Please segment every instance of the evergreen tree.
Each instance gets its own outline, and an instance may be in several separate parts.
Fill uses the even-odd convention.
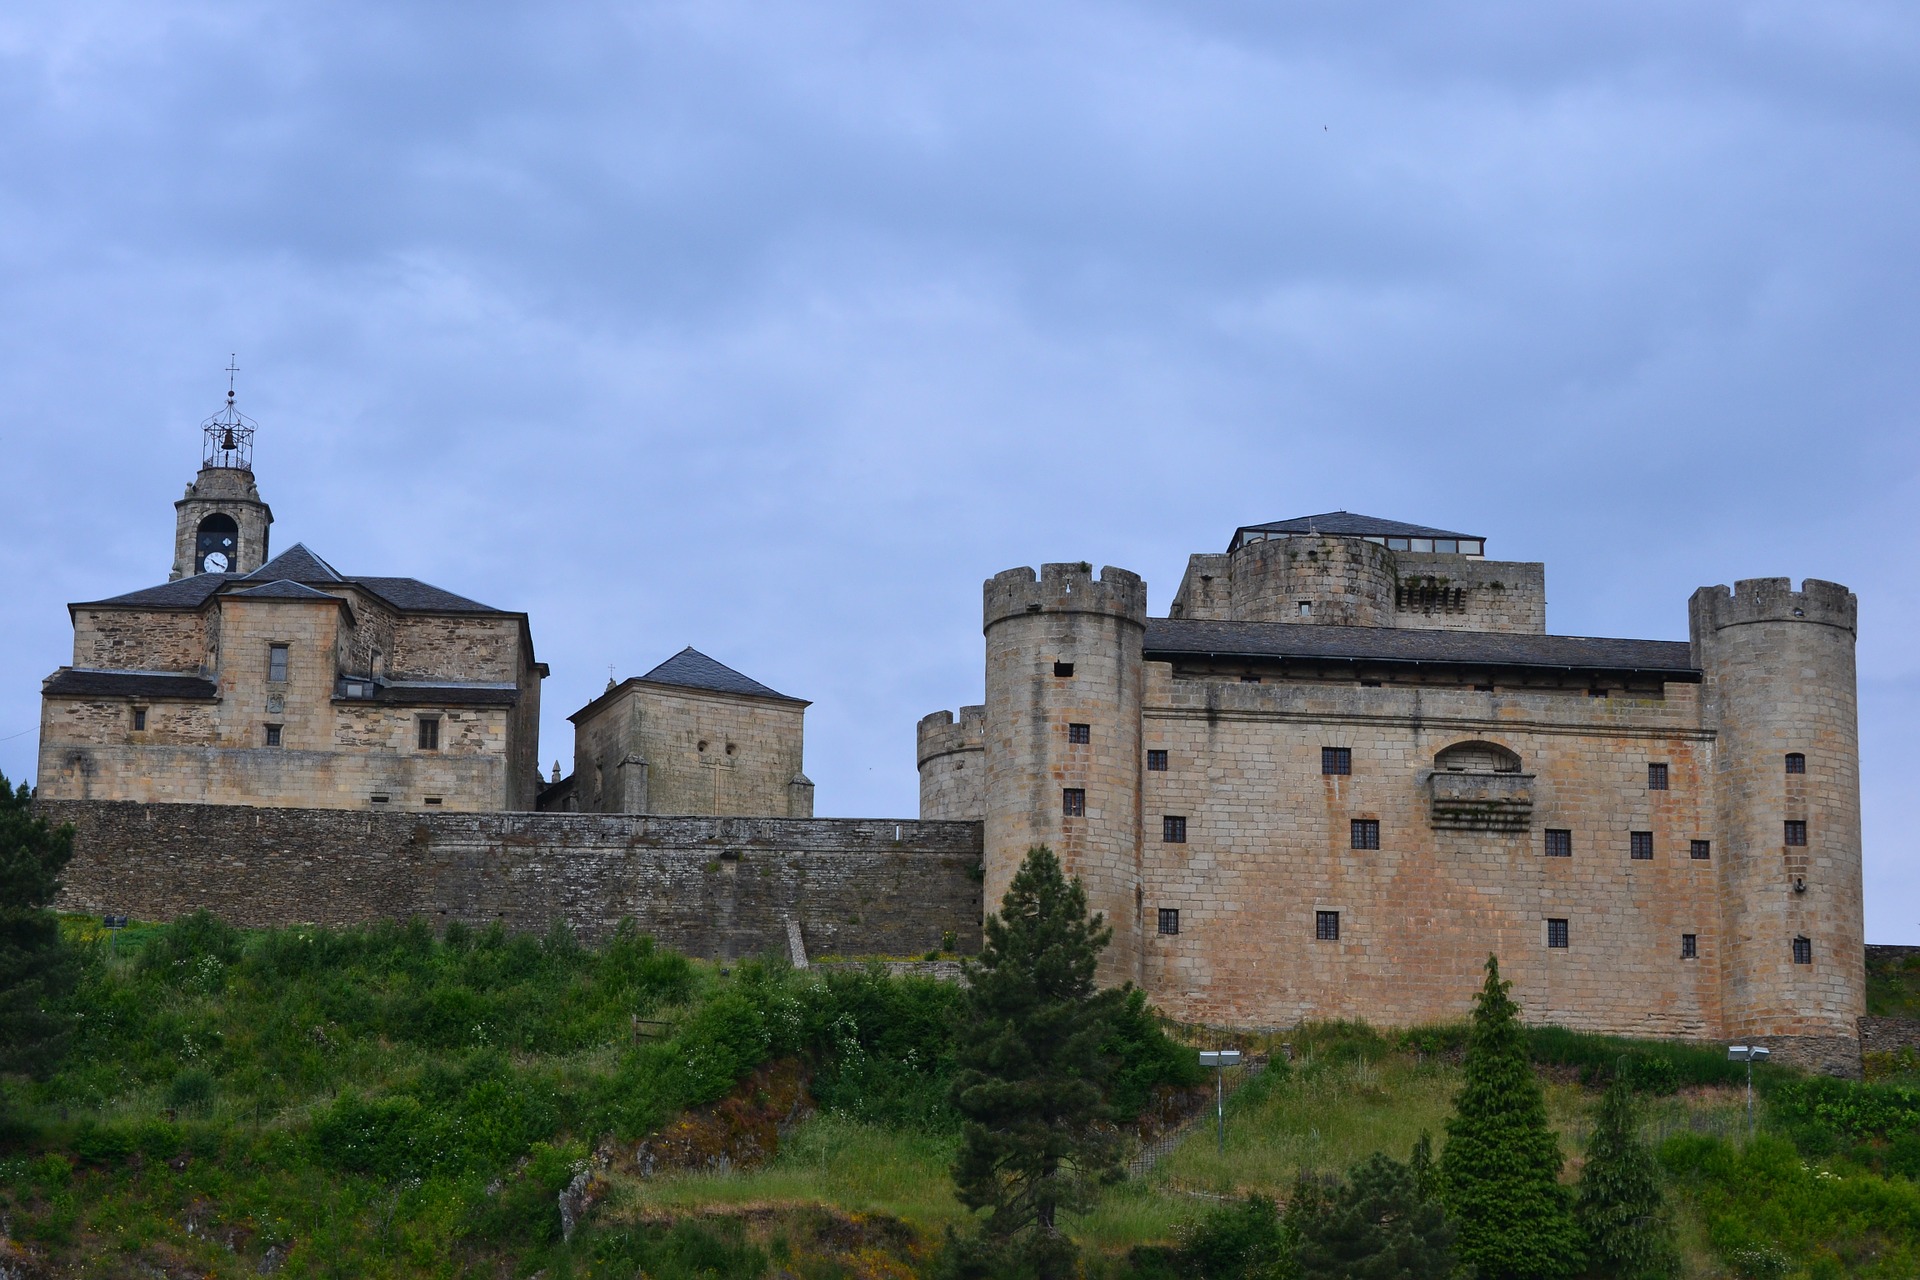
[[[0,1072],[27,1072],[43,1076],[63,1055],[71,1035],[69,1021],[58,1009],[59,1000],[71,989],[78,969],[72,952],[61,943],[56,915],[46,909],[60,889],[58,876],[71,858],[72,829],[54,828],[31,813],[32,794],[24,784],[16,790],[0,774]]]
[[[1578,1188],[1575,1212],[1585,1238],[1589,1262],[1595,1274],[1617,1280],[1668,1280],[1679,1273],[1679,1258],[1662,1193],[1659,1169],[1651,1152],[1638,1135],[1638,1115],[1629,1086],[1617,1081],[1604,1093]]]
[[[1300,1274],[1318,1280],[1445,1280],[1457,1270],[1452,1247],[1454,1233],[1438,1200],[1422,1194],[1415,1168],[1377,1152],[1352,1170],[1347,1181],[1321,1210],[1303,1221],[1296,1255]]]
[[[1083,887],[1065,877],[1056,855],[1043,846],[1031,848],[996,913],[985,922],[983,950],[967,967],[952,1100],[964,1121],[962,1146],[952,1170],[959,1200],[970,1209],[986,1211],[980,1243],[959,1242],[953,1267],[962,1273],[999,1272],[1051,1278],[1073,1273],[1074,1249],[1057,1231],[1058,1212],[1090,1204],[1093,1185],[1120,1176],[1118,1132],[1100,1123],[1108,1117],[1103,1088],[1112,1065],[1102,1050],[1125,993],[1095,990],[1096,959],[1112,937],[1101,916],[1089,916]]]
[[[1566,1189],[1557,1182],[1563,1158],[1548,1123],[1543,1092],[1530,1067],[1518,1006],[1508,997],[1509,983],[1500,980],[1496,957],[1488,957],[1484,987],[1475,999],[1464,1065],[1465,1081],[1447,1125],[1448,1140],[1439,1165],[1442,1193],[1457,1235],[1460,1259],[1474,1266],[1481,1280],[1549,1280],[1578,1272],[1581,1263],[1580,1236]]]

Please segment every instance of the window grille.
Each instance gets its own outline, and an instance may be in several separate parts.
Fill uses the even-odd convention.
[[[1322,775],[1350,775],[1352,771],[1351,749],[1344,747],[1323,747],[1321,754]]]
[[[1374,819],[1352,819],[1350,823],[1350,847],[1357,850],[1378,850],[1380,846],[1380,822]]]
[[[437,717],[423,717],[418,721],[417,742],[419,750],[437,750],[440,742],[440,723]]]
[[[1073,723],[1068,725],[1069,733],[1069,743],[1074,744],[1090,744],[1090,724]]]
[[[1062,792],[1062,816],[1073,817],[1085,816],[1086,806],[1086,793],[1084,788],[1064,788]]]
[[[147,726],[147,709],[143,707],[134,707],[132,711],[132,730],[137,731],[144,731]]]
[[[1340,917],[1338,911],[1316,911],[1316,940],[1327,941],[1340,940]]]
[[[1152,771],[1163,772],[1168,771],[1168,751],[1152,749],[1147,752],[1147,770]]]
[[[279,724],[268,724],[264,726],[265,732],[265,746],[275,748],[282,746],[282,734],[283,726]]]
[[[1187,819],[1183,816],[1163,816],[1163,842],[1170,843],[1185,843],[1187,839]]]
[[[1642,831],[1630,832],[1630,858],[1636,860],[1651,860],[1654,856],[1654,838],[1652,832]]]
[[[1567,919],[1560,919],[1550,918],[1547,922],[1547,944],[1550,949],[1567,949],[1569,945],[1569,923]]]
[[[1711,856],[1711,842],[1707,840],[1691,840],[1690,845],[1690,857],[1695,860],[1709,860]]]
[[[1160,908],[1158,912],[1158,933],[1162,935],[1178,935],[1180,931],[1180,913],[1178,909]]]
[[[1681,937],[1681,959],[1697,959],[1697,935],[1690,933],[1683,933]]]
[[[1784,825],[1784,841],[1787,846],[1799,847],[1807,845],[1807,822],[1803,820],[1787,820]]]
[[[1669,790],[1669,778],[1668,767],[1667,763],[1650,763],[1648,767],[1648,790]]]
[[[1785,773],[1790,774],[1806,774],[1806,756],[1802,753],[1795,752],[1785,755]]]
[[[1570,858],[1572,854],[1572,844],[1571,831],[1566,829],[1546,829],[1544,855],[1550,857]]]
[[[1810,965],[1813,961],[1811,940],[1806,937],[1801,936],[1794,938],[1792,944],[1792,956],[1794,964]]]

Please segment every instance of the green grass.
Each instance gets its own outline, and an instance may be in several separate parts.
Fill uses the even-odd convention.
[[[1870,956],[1867,969],[1867,1014],[1874,1016],[1920,1019],[1920,954],[1903,958],[1879,958]]]

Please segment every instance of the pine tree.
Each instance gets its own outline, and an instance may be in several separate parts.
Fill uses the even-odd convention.
[[[1302,1237],[1296,1253],[1300,1274],[1319,1280],[1445,1280],[1457,1270],[1452,1247],[1454,1235],[1439,1201],[1421,1193],[1416,1169],[1377,1152],[1356,1167],[1325,1207],[1302,1223]]]
[[[1637,1112],[1629,1086],[1615,1081],[1602,1098],[1576,1196],[1576,1215],[1585,1237],[1589,1262],[1595,1274],[1620,1280],[1668,1280],[1679,1273],[1678,1255],[1662,1192],[1660,1174],[1653,1155],[1639,1137]]]
[[[1101,1123],[1108,1115],[1103,1088],[1111,1065],[1101,1050],[1124,993],[1095,990],[1095,962],[1112,935],[1099,915],[1089,916],[1083,887],[1065,877],[1056,855],[1042,845],[1030,850],[996,913],[986,920],[981,956],[968,964],[952,1098],[964,1121],[962,1148],[951,1171],[960,1201],[970,1209],[986,1210],[981,1245],[961,1248],[960,1271],[1012,1271],[1044,1278],[1072,1274],[1074,1249],[1057,1230],[1058,1213],[1090,1203],[1093,1185],[1119,1176],[1118,1134]]]
[[[71,858],[72,829],[54,828],[31,812],[32,793],[24,784],[16,790],[0,774],[0,1072],[26,1071],[40,1076],[51,1069],[65,1051],[71,1034],[68,1019],[58,1011],[59,1000],[71,989],[78,968],[72,952],[61,943],[56,915],[46,909],[60,889],[58,876]]]
[[[1563,1157],[1547,1120],[1543,1090],[1531,1071],[1518,1006],[1507,996],[1510,984],[1500,979],[1496,957],[1488,957],[1485,983],[1475,1002],[1464,1064],[1465,1082],[1447,1124],[1448,1140],[1440,1161],[1441,1186],[1448,1213],[1458,1233],[1457,1252],[1485,1280],[1549,1280],[1578,1272],[1581,1262],[1580,1237],[1566,1190],[1557,1183]]]

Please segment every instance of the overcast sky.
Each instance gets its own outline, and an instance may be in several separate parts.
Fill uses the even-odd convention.
[[[1009,566],[1080,558],[1141,571],[1162,613],[1190,552],[1221,550],[1235,525],[1341,508],[1485,534],[1492,557],[1546,561],[1554,632],[1681,639],[1693,588],[1753,576],[1828,577],[1859,592],[1868,939],[1920,943],[1920,839],[1912,813],[1920,687],[1915,551],[1920,472],[1920,10],[1904,3],[1050,3],[324,4],[9,3],[0,26],[0,772],[32,778],[41,678],[71,657],[66,605],[165,580],[178,498],[235,351],[278,549],[302,540],[346,573],[413,575],[530,617],[547,682],[541,759],[571,758],[570,710],[687,645],[809,700],[807,764],[822,815],[914,815],[914,720],[981,697],[980,580]]]

